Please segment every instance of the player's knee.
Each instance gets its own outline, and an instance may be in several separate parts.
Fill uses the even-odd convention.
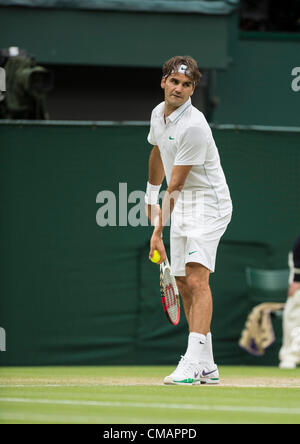
[[[186,278],[182,276],[176,276],[176,281],[178,288],[186,289],[185,288],[187,287]]]
[[[187,284],[192,295],[195,294],[201,293],[205,293],[209,291],[209,283],[205,280],[202,279],[198,276],[197,276],[192,275],[187,277]]]

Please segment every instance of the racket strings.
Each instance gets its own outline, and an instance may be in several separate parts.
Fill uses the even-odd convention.
[[[166,269],[163,278],[163,286],[165,299],[166,307],[171,318],[174,322],[177,319],[178,315],[178,303],[174,286],[174,283],[171,275],[169,271],[167,270]]]

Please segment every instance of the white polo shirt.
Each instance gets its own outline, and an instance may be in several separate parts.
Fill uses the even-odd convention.
[[[153,145],[157,145],[160,151],[166,177],[167,184],[169,184],[172,170],[174,165],[192,165],[174,210],[189,211],[191,202],[190,196],[193,195],[193,199],[198,195],[204,195],[204,214],[214,216],[224,216],[232,212],[232,204],[228,187],[223,170],[221,166],[219,154],[210,128],[202,112],[194,107],[190,99],[177,109],[164,120],[164,110],[165,102],[160,103],[152,112],[150,131],[148,137],[148,142]]]

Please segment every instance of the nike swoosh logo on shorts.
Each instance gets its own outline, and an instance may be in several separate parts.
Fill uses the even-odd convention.
[[[205,371],[204,369],[201,376],[204,377],[205,377],[215,372],[216,370],[217,372],[217,369],[213,369],[215,370],[209,372],[205,372]]]
[[[198,251],[193,251],[191,252],[187,253],[190,255],[191,255],[197,252]]]

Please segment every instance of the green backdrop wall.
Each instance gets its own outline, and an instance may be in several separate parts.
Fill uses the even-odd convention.
[[[100,227],[95,218],[102,204],[95,201],[100,191],[111,190],[118,196],[120,183],[127,183],[128,194],[135,190],[144,190],[147,177],[147,166],[150,147],[146,141],[148,124],[58,123],[4,122],[0,126],[1,255],[0,260],[1,279],[0,324],[6,331],[6,352],[0,352],[0,365],[137,364],[173,364],[185,350],[187,333],[185,320],[177,327],[173,327],[165,320],[160,301],[158,267],[147,260],[151,228],[124,226]],[[277,357],[253,358],[237,346],[251,304],[245,277],[246,266],[271,269],[287,268],[287,255],[299,230],[299,209],[300,131],[223,128],[214,127],[213,130],[232,195],[234,207],[233,219],[220,245],[216,270],[211,279],[214,301],[214,317],[212,329],[215,345],[215,358],[219,364],[274,363]],[[134,207],[134,203],[128,203],[128,210]]]
[[[240,37],[232,47],[234,48],[233,61],[229,69],[216,71],[215,88],[215,94],[219,99],[219,103],[214,112],[213,119],[215,123],[229,124],[233,122],[240,125],[262,125],[294,127],[300,124],[299,114],[300,92],[293,89],[292,83],[300,81],[299,75],[292,75],[294,68],[299,67],[300,33],[241,32]]]
[[[239,16],[237,11],[224,15],[171,12],[164,14],[152,11],[133,11],[31,8],[8,5],[36,4],[36,1],[8,1],[0,0],[0,13],[1,47],[18,46],[25,49],[36,58],[39,64],[81,65],[94,66],[160,68],[165,61],[175,54],[190,54],[197,60],[200,68],[215,72],[209,82],[209,95],[217,105],[209,119],[217,124],[233,123],[243,125],[300,126],[299,113],[300,91],[295,91],[292,87],[292,82],[296,80],[299,86],[299,74],[292,75],[293,69],[299,67],[300,33],[246,32],[239,32]],[[199,3],[197,2],[174,2],[170,0],[163,3],[178,5]],[[225,3],[209,1],[208,7],[221,6]],[[236,2],[225,2],[230,9],[235,9]],[[119,7],[124,6],[128,2],[113,2]],[[71,2],[58,2],[63,6]],[[45,3],[50,7],[55,1]]]
[[[156,11],[161,13],[170,11],[184,13],[188,12],[208,14],[219,14],[223,15],[228,14],[234,10],[239,5],[239,0],[197,0],[196,2],[193,0],[144,0],[141,2],[134,0],[71,0],[67,1],[55,0],[0,0],[0,5],[11,6],[22,6],[36,8],[71,9],[113,10],[146,11]]]
[[[0,13],[1,47],[18,46],[27,50],[39,63],[46,64],[116,66],[161,67],[166,60],[177,54],[190,54],[199,59],[199,65],[202,69],[209,68],[227,68],[235,42],[237,14],[233,13],[228,15],[208,15],[196,14],[191,12],[186,14],[170,12],[163,14],[152,11],[111,11],[85,10],[9,7],[2,6],[0,1]]]

